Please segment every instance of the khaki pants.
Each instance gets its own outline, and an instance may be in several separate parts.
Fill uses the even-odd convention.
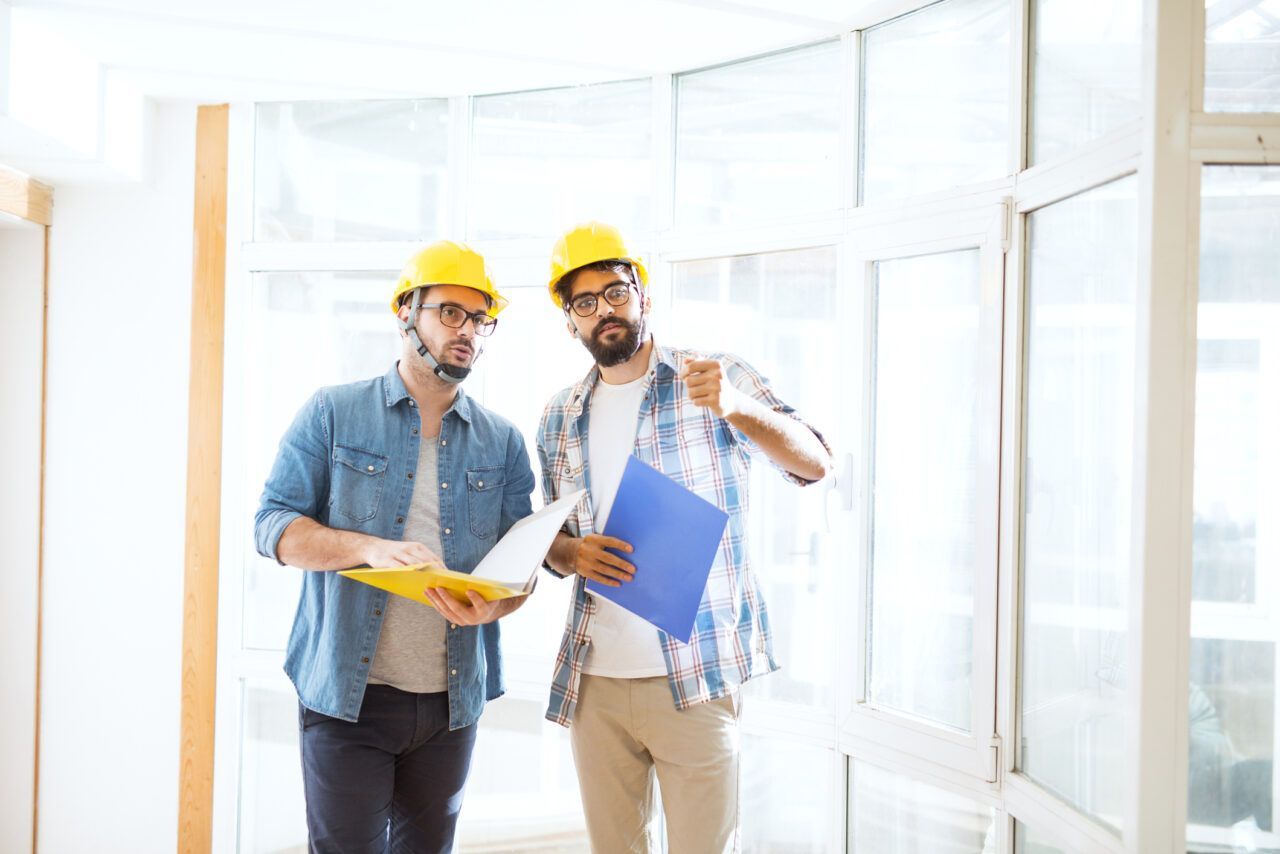
[[[740,703],[738,694],[681,711],[676,710],[666,676],[628,679],[583,675],[570,735],[592,850],[598,854],[647,853],[659,850],[654,824],[658,813],[653,782],[656,775],[665,814],[669,854],[714,854],[739,851],[739,729]]]

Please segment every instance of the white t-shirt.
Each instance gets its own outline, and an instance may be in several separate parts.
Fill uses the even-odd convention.
[[[628,383],[610,386],[601,379],[596,383],[590,398],[588,438],[589,466],[595,530],[602,534],[627,462],[634,449],[640,406],[644,392],[647,375]],[[584,667],[586,674],[619,678],[639,678],[666,675],[667,669],[656,627],[601,596],[593,596],[597,609],[591,624],[591,641]]]

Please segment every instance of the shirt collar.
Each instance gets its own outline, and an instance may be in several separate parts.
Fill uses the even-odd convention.
[[[654,346],[650,356],[649,371],[655,373],[659,379],[670,379],[677,374],[681,366],[680,355],[673,349],[659,345],[654,338]],[[593,364],[585,377],[572,387],[567,414],[575,418],[580,417],[589,402],[592,390],[599,379],[600,373],[598,366]]]
[[[403,400],[411,398],[398,371],[398,362],[395,362],[384,376],[385,405],[392,408]],[[450,407],[445,413],[454,412],[466,423],[471,423],[470,400],[460,386]]]

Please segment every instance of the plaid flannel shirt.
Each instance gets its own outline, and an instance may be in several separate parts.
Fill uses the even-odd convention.
[[[753,676],[776,671],[768,615],[757,579],[750,568],[745,539],[748,505],[749,454],[759,449],[729,422],[690,402],[685,383],[677,377],[686,362],[701,358],[719,358],[734,386],[770,408],[800,420],[793,409],[776,397],[765,378],[735,355],[720,353],[698,355],[691,351],[654,345],[655,356],[638,416],[634,455],[727,512],[729,519],[699,607],[691,640],[687,645],[655,628],[655,639],[662,646],[675,707],[682,710],[726,695]],[[545,407],[537,439],[544,497],[548,503],[579,488],[589,490],[568,518],[566,529],[573,537],[594,533],[588,465],[587,427],[591,393],[600,372],[594,366],[582,381],[556,394]],[[577,703],[582,672],[590,644],[592,619],[597,607],[580,575],[574,577],[575,588],[556,660],[547,719],[568,727]],[[802,486],[811,482],[778,468],[787,479]],[[806,424],[824,442],[821,434]]]

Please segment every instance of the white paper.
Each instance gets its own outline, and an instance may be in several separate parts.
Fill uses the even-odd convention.
[[[527,589],[531,584],[547,552],[570,512],[586,491],[579,490],[562,497],[533,514],[515,523],[474,569],[472,575],[516,589]]]

